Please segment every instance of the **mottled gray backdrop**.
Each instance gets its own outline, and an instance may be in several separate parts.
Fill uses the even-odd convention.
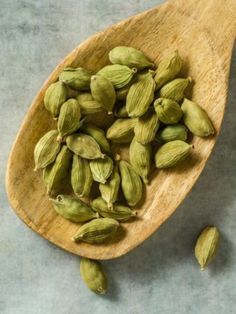
[[[168,222],[161,227],[156,234],[137,249],[122,258],[104,263],[109,279],[109,293],[105,296],[96,296],[87,290],[80,278],[79,271],[79,258],[63,251],[44,240],[25,226],[16,216],[9,206],[6,195],[4,179],[8,154],[20,124],[33,98],[44,81],[60,60],[77,45],[93,33],[121,20],[163,2],[159,0],[142,1],[138,0],[70,0],[66,1],[58,0],[0,0],[0,174],[1,178],[0,195],[1,202],[0,225],[0,314],[88,314],[92,313],[113,314],[153,314],[157,313],[168,314],[225,314],[236,313],[236,251],[235,247],[236,233],[236,70],[236,53],[234,53],[231,73],[228,105],[221,134],[215,150],[200,179],[184,202]],[[208,271],[200,272],[193,254],[193,247],[198,231],[207,224],[216,224],[222,233],[222,242],[218,257]]]

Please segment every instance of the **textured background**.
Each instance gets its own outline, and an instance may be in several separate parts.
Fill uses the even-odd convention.
[[[21,122],[34,96],[56,64],[79,43],[94,33],[120,20],[163,2],[156,0],[143,1],[137,0],[70,0],[66,1],[44,0],[39,1],[27,0],[0,0],[0,96],[0,194],[1,204],[0,227],[0,314],[66,314],[71,313],[88,314],[92,313],[115,314],[172,313],[179,314],[207,314],[236,313],[236,251],[235,247],[236,233],[236,197],[235,193],[236,181],[236,53],[234,53],[231,73],[228,104],[221,134],[215,150],[200,179],[188,197],[171,218],[159,229],[157,233],[137,249],[122,258],[104,263],[110,282],[109,293],[102,297],[94,295],[83,285],[79,273],[79,258],[63,251],[47,242],[27,228],[16,216],[9,206],[5,192],[4,179],[7,159],[11,146]],[[218,257],[207,271],[200,272],[193,254],[193,245],[198,232],[207,224],[214,224],[218,226],[222,234],[221,248]]]

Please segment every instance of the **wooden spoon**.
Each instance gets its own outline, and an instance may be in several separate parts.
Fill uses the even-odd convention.
[[[193,186],[203,169],[212,151],[219,133],[225,109],[228,89],[228,80],[232,50],[236,33],[236,0],[176,0],[171,1],[112,26],[106,30],[91,37],[75,49],[56,67],[35,98],[22,124],[9,157],[6,180],[7,189],[9,200],[16,213],[28,226],[53,243],[66,250],[82,256],[97,259],[110,259],[118,257],[130,251],[149,237],[176,209]],[[195,147],[193,157],[187,162],[172,170],[164,171],[157,171],[153,175],[152,181],[146,192],[146,199],[139,211],[139,218],[132,222],[123,224],[115,239],[103,245],[75,244],[70,238],[75,234],[79,226],[60,217],[54,212],[46,194],[41,172],[34,172],[33,150],[38,139],[55,124],[43,105],[43,97],[48,86],[57,79],[62,69],[67,66],[81,66],[96,71],[108,63],[108,51],[117,45],[126,45],[141,49],[149,58],[157,63],[161,58],[178,49],[186,64],[187,73],[194,78],[193,99],[207,110],[214,124],[217,135],[211,138],[205,139],[194,137],[193,142]]]

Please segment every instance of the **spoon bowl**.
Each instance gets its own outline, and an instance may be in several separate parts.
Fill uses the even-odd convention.
[[[10,203],[17,214],[28,226],[48,240],[69,252],[94,259],[112,259],[123,255],[139,245],[156,231],[161,224],[169,218],[190,191],[203,169],[212,151],[221,127],[226,104],[229,72],[232,51],[236,30],[236,2],[232,0],[225,0],[223,6],[221,0],[195,1],[174,0],[114,25],[102,32],[94,35],[76,48],[56,67],[35,98],[21,126],[9,157],[6,180],[7,191]],[[152,60],[157,64],[161,58],[178,49],[181,56],[185,62],[184,73],[192,77],[194,81],[192,99],[202,106],[208,113],[214,125],[216,132],[216,136],[205,139],[193,137],[194,151],[192,157],[187,161],[174,169],[155,171],[151,174],[152,179],[150,185],[146,187],[145,199],[141,207],[137,209],[139,214],[137,219],[131,222],[123,223],[115,238],[110,241],[100,245],[94,245],[83,243],[76,244],[71,239],[78,229],[79,225],[68,221],[56,214],[48,198],[42,179],[42,172],[33,172],[34,166],[33,152],[36,143],[43,134],[57,125],[43,106],[43,97],[48,86],[57,80],[60,73],[65,66],[82,66],[95,72],[108,63],[108,52],[113,48],[122,45],[131,46],[141,50]]]

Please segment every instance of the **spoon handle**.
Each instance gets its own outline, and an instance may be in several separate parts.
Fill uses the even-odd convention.
[[[235,40],[236,34],[236,0],[187,0],[178,0],[172,2],[178,5],[180,11],[187,15],[192,17],[199,25],[199,27],[204,29],[206,33],[211,39],[213,48],[216,48],[223,62],[223,65],[227,71],[230,64],[230,62],[233,46]]]

